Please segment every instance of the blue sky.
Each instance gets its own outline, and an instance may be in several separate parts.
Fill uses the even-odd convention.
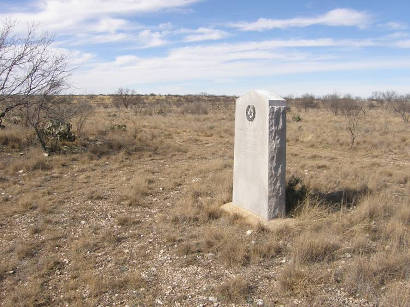
[[[410,25],[407,20],[410,10],[410,0],[383,1],[379,0],[295,0],[291,1],[259,0],[65,0],[0,0],[0,19],[12,19],[18,22],[18,30],[23,32],[27,23],[35,22],[38,27],[55,35],[54,49],[65,54],[74,68],[70,81],[71,87],[70,92],[90,94],[95,93],[111,93],[120,87],[132,88],[141,93],[168,93],[181,94],[207,92],[213,94],[241,94],[251,89],[260,88],[274,91],[282,95],[310,93],[318,95],[335,92],[366,96],[377,90],[395,90],[402,93],[410,93]]]

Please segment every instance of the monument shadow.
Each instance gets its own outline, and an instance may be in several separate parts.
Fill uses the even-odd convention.
[[[310,190],[309,187],[304,184],[301,178],[293,176],[288,180],[286,187],[286,216],[293,216],[303,205],[304,201],[308,198],[333,212],[341,210],[343,208],[350,208],[357,205],[362,197],[371,193],[371,190],[366,186],[356,189],[347,188],[324,193],[316,190]]]

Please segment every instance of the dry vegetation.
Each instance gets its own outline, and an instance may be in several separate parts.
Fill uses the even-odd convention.
[[[283,223],[271,230],[247,225],[240,217],[223,214],[219,207],[230,200],[232,188],[234,113],[233,98],[204,96],[151,96],[137,98],[138,104],[124,107],[115,103],[115,97],[77,97],[78,101],[87,99],[92,103],[93,112],[73,120],[73,132],[79,131],[75,141],[61,144],[61,153],[45,158],[31,130],[9,123],[0,132],[0,303],[4,306],[106,306],[110,305],[147,306],[281,306],[407,306],[410,299],[409,273],[410,177],[410,139],[408,123],[381,105],[365,105],[355,128],[355,139],[352,145],[348,119],[342,111],[333,112],[325,100],[319,103],[305,95],[306,105],[291,101],[291,110],[288,116],[288,179],[289,223]]]

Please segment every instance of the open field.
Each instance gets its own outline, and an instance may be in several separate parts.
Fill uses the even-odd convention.
[[[88,97],[96,107],[75,142],[66,146],[65,153],[45,158],[31,130],[11,124],[0,133],[0,306],[7,306],[271,306],[409,306],[410,296],[409,272],[410,180],[410,125],[381,107],[368,109],[358,125],[356,142],[352,148],[345,118],[321,108],[299,110],[292,105],[288,115],[287,154],[287,178],[291,180],[288,197],[293,209],[286,221],[273,230],[247,225],[239,216],[230,216],[220,211],[220,205],[231,201],[233,156],[234,118],[233,98],[202,97],[202,102],[178,102],[178,97],[146,97],[157,101],[139,110],[112,107],[110,97]]]

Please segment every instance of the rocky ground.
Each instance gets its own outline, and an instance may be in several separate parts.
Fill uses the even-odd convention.
[[[133,122],[129,116],[116,117],[115,121],[127,123],[127,132],[111,132],[109,140],[115,139],[123,142],[124,146],[107,152],[98,147],[86,152],[46,157],[34,147],[14,151],[4,144],[1,154],[0,194],[0,306],[298,306],[407,306],[409,295],[408,271],[409,183],[409,138],[400,122],[391,117],[390,131],[398,138],[383,138],[384,145],[380,144],[382,129],[375,130],[352,150],[348,148],[349,141],[339,129],[343,120],[331,122],[330,116],[321,111],[301,113],[303,122],[288,122],[288,177],[297,176],[313,195],[336,196],[338,191],[345,191],[340,199],[328,206],[329,200],[306,198],[290,218],[293,222],[272,230],[246,224],[237,216],[230,216],[220,210],[219,206],[230,201],[232,185],[233,139],[233,118],[230,110],[203,115],[138,116]],[[131,150],[127,147],[129,136],[138,143],[151,145]],[[100,109],[100,117],[111,118],[116,109]],[[325,117],[328,125],[325,133],[321,133],[316,123],[323,122]],[[369,119],[367,129],[378,125]],[[343,195],[356,196],[348,199]]]

